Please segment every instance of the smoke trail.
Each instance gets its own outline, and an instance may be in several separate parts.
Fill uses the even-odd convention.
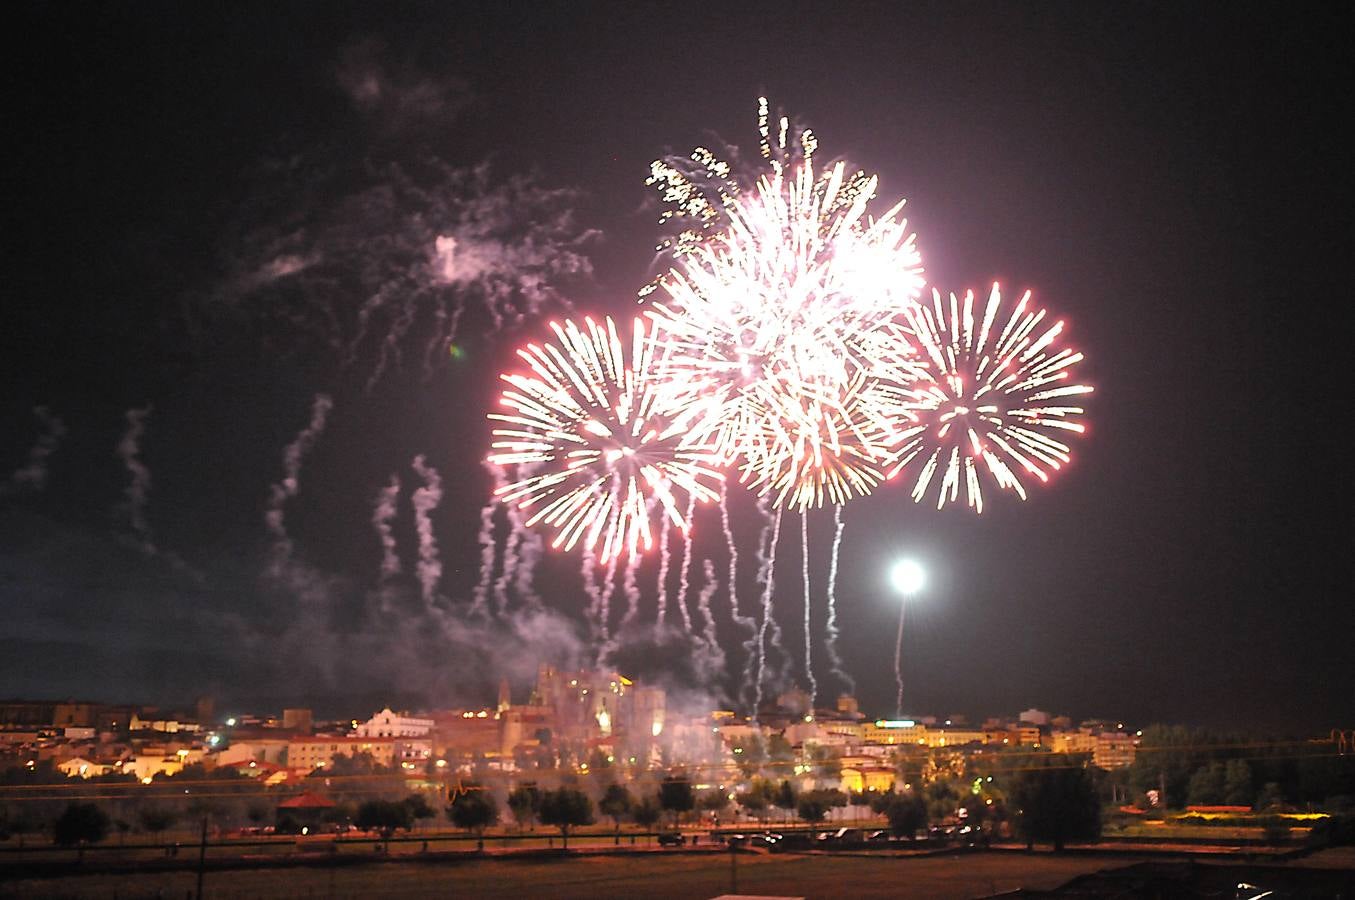
[[[838,568],[840,548],[845,525],[841,505],[833,505],[835,529],[828,577],[827,598],[828,611],[825,646],[832,673],[844,682],[847,692],[855,693],[855,680],[846,672],[836,644],[839,633],[836,622],[836,597],[835,590]]]
[[[473,600],[470,612],[474,615],[485,615],[488,611],[488,595],[495,568],[497,546],[495,534],[495,513],[499,505],[494,492],[507,483],[502,467],[486,461],[484,465],[492,476],[493,484],[490,498],[480,510],[480,528],[477,539],[481,549],[480,578],[473,592]]]
[[[810,690],[810,715],[814,712],[818,688],[817,680],[814,675],[812,661],[811,596],[809,570],[809,557],[810,549],[807,522],[808,514],[807,510],[801,510],[802,571],[804,594],[804,622],[805,668]]]
[[[424,482],[424,486],[416,489],[412,495],[415,523],[419,541],[419,560],[417,569],[425,607],[431,610],[435,606],[436,594],[442,571],[436,537],[430,517],[431,512],[440,504],[442,497],[442,480],[436,469],[426,464],[425,456],[421,454],[414,457],[412,467]]]
[[[599,651],[610,643],[610,598],[614,589],[618,555],[614,554],[609,559],[603,574],[603,580],[600,584],[597,577],[597,558],[591,547],[585,546],[582,556],[582,573],[585,591],[590,601],[588,612],[596,627],[601,639],[601,645]]]
[[[324,394],[317,394],[313,400],[310,422],[283,451],[284,475],[282,480],[272,485],[265,515],[265,525],[274,539],[270,572],[275,578],[283,573],[293,554],[294,546],[286,530],[284,508],[286,502],[297,494],[299,487],[299,476],[303,458],[324,430],[328,415],[333,405],[331,398]]]
[[[602,630],[604,641],[609,639],[610,627],[610,601],[616,587],[616,575],[619,559],[619,554],[615,553],[608,560],[604,573],[604,582],[602,586],[599,601],[599,617],[602,624]]]
[[[671,559],[670,552],[669,532],[671,527],[666,517],[661,517],[660,523],[659,554],[659,566],[657,578],[657,594],[656,633],[661,633],[666,620],[668,603],[668,579]]]
[[[140,549],[147,555],[154,555],[157,551],[151,535],[145,510],[151,485],[151,475],[149,469],[140,461],[141,444],[146,422],[154,407],[148,405],[139,409],[128,409],[125,414],[127,428],[117,446],[116,454],[122,461],[130,476],[130,482],[124,492],[130,527],[136,538]]]
[[[544,610],[544,606],[534,587],[534,575],[543,551],[543,540],[540,534],[526,527],[524,518],[519,510],[510,506],[508,510],[508,515],[513,532],[517,537],[517,552],[518,556],[514,585],[520,601],[529,609],[539,611]]]
[[[686,601],[689,588],[689,575],[692,558],[692,544],[691,529],[695,506],[695,495],[691,494],[689,499],[686,515],[687,528],[683,529],[683,559],[680,571],[679,586],[676,602],[681,614],[685,629],[688,633],[692,633],[692,619]]]
[[[704,618],[704,638],[715,672],[711,674],[716,677],[723,673],[726,659],[723,649],[719,643],[714,616],[711,610],[711,600],[720,586],[713,562],[708,558],[703,558],[704,581],[698,597],[698,607]]]
[[[772,522],[770,539],[766,550],[763,568],[762,620],[757,640],[757,670],[753,711],[753,720],[757,720],[763,694],[763,684],[766,665],[766,647],[769,636],[769,625],[773,630],[770,636],[774,645],[778,644],[779,628],[775,624],[773,618],[774,569],[777,544],[779,540],[782,512],[779,508],[775,513]]]
[[[371,521],[378,535],[382,547],[381,578],[383,582],[399,574],[402,570],[392,526],[392,522],[397,514],[397,506],[401,483],[397,474],[392,474],[390,482],[377,493]]]
[[[903,691],[904,690],[901,665],[901,656],[904,626],[904,612],[907,604],[900,602],[900,607],[897,637],[894,659],[894,672],[897,686],[896,709],[895,718],[901,718],[902,714]]]
[[[618,630],[624,632],[638,615],[641,600],[638,582],[638,570],[643,558],[640,554],[634,553],[629,556],[623,575],[623,590],[627,605]]]
[[[581,576],[586,596],[589,601],[587,609],[587,613],[602,634],[606,641],[606,623],[598,623],[598,615],[602,604],[600,587],[597,580],[597,562],[596,557],[590,545],[585,544],[581,556]]]
[[[60,418],[51,415],[45,406],[35,406],[32,411],[41,424],[41,431],[28,453],[26,463],[11,474],[6,483],[0,483],[0,498],[14,494],[39,492],[44,489],[48,474],[48,459],[55,451],[66,432],[64,424]]]
[[[472,326],[494,333],[552,308],[569,306],[563,288],[589,275],[592,266],[586,252],[598,233],[578,226],[573,211],[578,193],[541,186],[531,177],[494,178],[487,165],[458,169],[429,156],[408,167],[363,156],[345,160],[297,159],[261,168],[269,182],[253,186],[222,249],[228,270],[203,307],[203,329],[224,311],[253,320],[268,340],[289,347],[317,341],[366,378],[368,392],[406,356],[422,358],[426,371],[452,363],[455,338],[465,313]]]
[[[514,511],[510,506],[507,511],[510,527],[509,533],[504,541],[502,555],[502,566],[499,577],[494,581],[493,596],[497,605],[497,612],[501,617],[508,612],[509,602],[508,588],[511,580],[518,574],[519,559],[518,550],[522,538],[519,530],[511,527]]]

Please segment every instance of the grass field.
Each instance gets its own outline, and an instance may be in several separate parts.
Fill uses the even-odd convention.
[[[617,857],[599,856],[546,860],[474,860],[447,862],[397,862],[337,867],[302,867],[208,873],[204,894],[209,898],[414,897],[448,896],[524,900],[531,898],[645,898],[707,898],[731,891],[730,858],[727,854],[652,853]],[[976,898],[1021,887],[1051,888],[1077,875],[1132,863],[1132,858],[1008,853],[976,853],[925,857],[807,856],[738,854],[739,892],[816,898],[855,897]],[[0,883],[0,897],[61,897],[80,898],[185,897],[196,887],[194,874],[180,872],[131,875],[70,876]]]

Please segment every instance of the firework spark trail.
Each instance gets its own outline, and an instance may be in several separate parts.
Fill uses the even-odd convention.
[[[0,498],[15,494],[40,492],[44,489],[48,475],[48,459],[56,450],[66,430],[61,419],[52,415],[45,406],[35,406],[32,411],[41,426],[41,432],[29,450],[26,463],[12,473],[6,483],[0,483]]]
[[[473,598],[470,615],[488,615],[488,596],[494,574],[497,555],[497,548],[495,514],[500,504],[496,497],[496,491],[507,483],[502,468],[486,460],[484,464],[491,475],[494,489],[491,493],[491,499],[480,509],[480,527],[477,538],[480,549],[480,570],[478,583],[473,590]]]
[[[845,525],[842,515],[842,506],[834,505],[834,522],[835,528],[828,576],[827,597],[828,614],[825,635],[825,647],[829,660],[831,672],[845,683],[848,693],[855,693],[855,680],[846,672],[837,648],[838,629],[836,619],[836,584],[841,543]]]
[[[1027,290],[1001,329],[995,328],[1002,302],[999,285],[995,283],[980,316],[971,290],[960,300],[951,292],[948,304],[934,288],[932,303],[902,310],[928,364],[918,371],[910,405],[918,424],[900,430],[893,476],[915,460],[924,460],[911,492],[915,501],[922,502],[939,471],[937,509],[965,494],[968,506],[981,514],[983,507],[981,476],[985,470],[998,489],[1010,489],[1023,500],[1028,496],[1017,472],[1022,471],[1042,482],[1071,461],[1071,449],[1062,440],[1063,433],[1083,434],[1083,407],[1067,405],[1069,398],[1092,393],[1092,386],[1067,383],[1084,354],[1055,346],[1064,328],[1060,320],[1037,335],[1047,311],[1035,308]]]
[[[693,553],[691,532],[692,528],[695,503],[695,497],[689,497],[685,520],[688,526],[682,530],[683,542],[683,559],[680,569],[679,586],[676,598],[676,604],[680,611],[685,630],[690,634],[692,630],[692,618],[686,601],[689,589],[689,576]]]
[[[421,594],[426,610],[436,609],[437,588],[442,574],[442,567],[436,537],[430,515],[442,501],[442,479],[436,469],[426,463],[425,455],[419,454],[412,461],[412,467],[424,482],[423,486],[414,490],[412,497],[418,542],[419,559],[417,571],[421,587]]]
[[[729,576],[728,589],[731,619],[738,628],[747,630],[751,640],[758,630],[755,617],[743,615],[738,601],[737,586],[738,554],[729,515],[726,483],[722,479],[719,503],[723,530],[726,540],[729,557]],[[745,651],[750,646],[744,643]]]
[[[775,625],[773,613],[774,569],[783,511],[778,508],[773,515],[770,539],[767,547],[763,574],[762,619],[757,641],[757,669],[753,717],[756,722],[763,695],[763,684],[766,667],[766,651],[768,639],[779,650],[779,626]]]
[[[713,667],[717,673],[723,673],[726,659],[723,649],[719,642],[714,615],[711,609],[711,601],[719,586],[719,581],[713,562],[708,558],[704,558],[702,562],[704,580],[698,596],[698,608],[704,619],[704,641],[707,646]]]
[[[148,405],[139,409],[128,409],[125,414],[127,427],[116,448],[116,455],[123,463],[130,477],[130,481],[124,492],[129,523],[141,550],[149,555],[155,554],[156,550],[146,515],[146,507],[151,486],[151,474],[148,468],[140,459],[141,443],[145,430],[146,422],[152,412],[152,407]]]
[[[667,617],[668,601],[668,583],[671,560],[670,543],[670,524],[662,519],[660,523],[659,550],[659,565],[657,579],[656,633],[661,633]]]
[[[804,594],[804,622],[805,668],[810,691],[810,714],[813,714],[817,697],[818,684],[813,671],[812,658],[811,601],[809,563],[810,548],[807,523],[808,511],[803,509],[800,514],[801,524],[802,575]]]
[[[518,350],[532,374],[504,373],[500,405],[509,411],[487,416],[499,424],[493,431],[491,462],[515,467],[514,482],[496,493],[529,513],[528,526],[543,522],[556,532],[551,546],[570,550],[581,541],[599,551],[604,561],[621,552],[637,553],[652,547],[651,500],[679,527],[685,527],[675,495],[694,494],[702,501],[715,499],[716,460],[709,450],[691,442],[690,422],[709,413],[695,383],[668,378],[656,354],[662,352],[654,328],[641,318],[633,320],[629,342],[623,342],[612,318],[600,324],[586,317],[583,322],[551,323],[556,340]]]
[[[754,619],[752,633],[743,646],[746,652],[744,682],[746,692],[762,680],[758,675],[765,659],[765,646],[766,622]],[[757,510],[762,519],[762,526],[758,536],[756,582],[759,587],[765,589],[768,580],[769,572],[767,551],[772,532],[774,518],[769,505],[765,497],[758,497]],[[732,536],[727,530],[726,535],[732,546]]]
[[[377,492],[371,521],[377,533],[382,550],[380,576],[382,583],[400,574],[402,569],[392,525],[397,513],[397,506],[401,483],[399,476],[393,473],[388,484]]]
[[[287,501],[296,496],[299,489],[299,477],[304,457],[325,429],[327,418],[333,406],[332,398],[324,394],[316,394],[312,402],[310,422],[283,451],[283,478],[272,485],[265,513],[265,526],[273,537],[272,558],[269,571],[275,577],[281,576],[291,561],[294,545],[286,530],[284,508]]]

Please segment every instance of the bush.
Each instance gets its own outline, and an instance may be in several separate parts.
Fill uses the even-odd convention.
[[[1311,846],[1320,847],[1350,846],[1355,845],[1355,815],[1337,815],[1318,821],[1308,834],[1308,842]]]
[[[1278,816],[1268,816],[1261,820],[1263,838],[1267,844],[1274,845],[1283,844],[1289,840],[1291,832],[1291,827],[1288,821]]]
[[[90,803],[70,803],[54,825],[54,839],[57,844],[67,847],[95,843],[104,840],[111,826],[110,817],[97,805]]]

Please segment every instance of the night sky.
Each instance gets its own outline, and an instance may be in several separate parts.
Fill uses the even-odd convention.
[[[6,58],[3,313],[0,318],[0,695],[174,703],[210,691],[225,704],[311,704],[356,714],[372,703],[448,704],[484,700],[501,674],[523,691],[541,653],[566,663],[586,654],[577,560],[552,553],[535,575],[550,614],[493,629],[434,634],[417,605],[411,459],[420,453],[443,474],[445,495],[432,518],[444,568],[440,603],[456,618],[478,578],[480,512],[491,486],[482,465],[497,371],[569,301],[579,312],[631,314],[636,289],[655,274],[658,206],[644,182],[651,159],[705,142],[756,154],[755,107],[759,94],[818,133],[821,153],[879,173],[881,198],[906,197],[931,284],[946,290],[1027,289],[1065,321],[1097,391],[1073,465],[1026,501],[989,490],[984,514],[914,505],[903,483],[849,504],[838,591],[840,647],[867,711],[892,712],[895,604],[884,577],[891,560],[908,553],[932,573],[905,635],[907,708],[918,713],[1009,713],[1032,705],[1077,716],[1311,732],[1355,724],[1350,439],[1341,437],[1351,386],[1344,252],[1351,236],[1345,89],[1350,21],[1313,9],[1134,4],[730,4],[291,4],[207,12],[186,4],[26,5],[12,14]],[[286,447],[307,423],[317,391],[335,402],[284,512],[293,551],[285,578],[267,574],[276,537],[264,522]],[[422,261],[445,228],[486,222],[499,255],[476,284],[431,285]],[[395,472],[403,485],[394,533],[405,568],[386,616],[371,618],[381,550],[371,519],[373,497]],[[717,694],[738,682],[703,683],[676,638],[622,654],[641,674]],[[791,654],[799,656],[798,534],[783,544],[777,606]],[[37,405],[65,424],[40,485],[16,476],[44,431]],[[455,355],[423,355],[436,304],[461,309]],[[831,516],[811,517],[816,591],[824,584]],[[531,313],[496,327],[480,301],[490,288]],[[697,553],[724,567],[718,519],[698,519]],[[118,455],[130,410],[149,407],[133,466]],[[383,369],[379,358],[400,301],[418,311]],[[376,285],[390,294],[363,333],[357,313]],[[751,560],[758,522],[746,502],[735,509]],[[146,468],[144,504],[128,499],[137,464]],[[838,691],[816,642],[821,691]]]

